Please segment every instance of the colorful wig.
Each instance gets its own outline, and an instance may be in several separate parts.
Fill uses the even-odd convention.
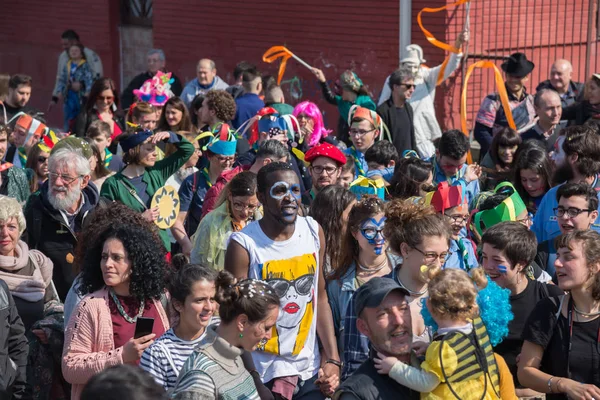
[[[299,114],[305,114],[313,120],[313,131],[311,135],[307,140],[309,147],[314,147],[320,142],[321,138],[328,136],[328,134],[333,131],[325,129],[322,114],[320,110],[317,105],[309,101],[305,101],[300,103],[294,108],[293,115],[297,118]]]

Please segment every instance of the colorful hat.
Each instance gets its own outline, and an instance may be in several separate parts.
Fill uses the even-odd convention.
[[[25,143],[27,143],[34,134],[39,134],[40,138],[48,127],[45,124],[38,120],[23,112],[19,112],[9,122],[9,123],[16,119],[15,126],[18,126],[24,129],[27,133]]]
[[[444,213],[447,209],[455,207],[464,206],[468,209],[468,203],[466,193],[466,186],[462,182],[455,186],[450,186],[447,181],[445,181],[438,184],[436,191],[427,193],[425,197],[425,204],[430,205],[439,213]]]
[[[344,165],[346,162],[346,158],[344,154],[337,147],[332,145],[328,143],[322,143],[312,148],[307,152],[304,158],[305,162],[311,162],[318,157],[326,157],[331,159],[339,165]]]
[[[518,215],[527,210],[526,206],[516,190],[512,184],[508,182],[501,182],[494,190],[494,194],[500,194],[505,193],[509,195],[502,203],[492,209],[476,212],[473,217],[474,227],[479,235],[483,235],[483,230],[491,227],[501,222],[508,221],[516,221]]]
[[[38,144],[38,146],[42,151],[49,154],[54,147],[59,141],[60,139],[53,130],[47,129],[43,136],[42,136],[41,140]]]
[[[354,105],[349,109],[347,125],[351,126],[353,118],[359,118],[367,120],[372,123],[375,128],[381,131],[381,133],[379,136],[379,140],[384,138],[382,136],[386,135],[388,141],[392,142],[391,135],[388,128],[385,124],[380,116],[376,112],[364,107]]]
[[[57,142],[52,148],[51,155],[59,150],[64,148],[68,148],[72,150],[81,150],[84,157],[88,159],[93,156],[93,151],[90,145],[87,141],[82,138],[74,136],[70,136]]]
[[[340,79],[340,85],[345,89],[351,90],[357,93],[363,85],[362,81],[353,71],[347,70],[341,74]]]
[[[273,114],[262,116],[258,121],[258,132],[261,133],[265,132],[272,136],[280,134],[287,129],[287,125],[284,119],[282,118],[277,114]]]
[[[199,135],[197,139],[208,136],[213,136],[213,138],[203,149],[219,155],[228,156],[236,155],[237,138],[234,131],[230,128],[228,124],[223,123],[223,124],[218,125],[210,132],[206,132]]]
[[[154,106],[163,106],[173,94],[170,89],[171,85],[174,81],[170,72],[164,74],[162,71],[158,71],[154,77],[145,81],[143,85],[138,89],[132,91],[141,101],[147,102]]]

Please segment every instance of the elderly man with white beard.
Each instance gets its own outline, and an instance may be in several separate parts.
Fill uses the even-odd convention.
[[[89,160],[93,155],[91,148],[82,138],[70,137],[61,141],[53,148],[48,163],[49,177],[38,192],[30,196],[29,200],[25,208],[25,213],[27,225],[27,243],[31,249],[36,249],[41,251],[52,260],[54,265],[53,278],[60,300],[64,301],[76,275],[73,269],[74,253],[77,242],[77,233],[81,231],[84,219],[97,206],[99,199],[99,194],[97,189],[90,179],[91,170]]]

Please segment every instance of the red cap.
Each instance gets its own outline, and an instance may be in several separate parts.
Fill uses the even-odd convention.
[[[307,151],[305,155],[305,161],[311,162],[318,157],[326,157],[331,159],[335,161],[340,166],[346,164],[346,157],[340,149],[333,145],[325,142],[318,145],[314,147]]]

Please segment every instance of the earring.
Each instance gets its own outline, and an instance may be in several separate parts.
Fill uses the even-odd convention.
[[[239,335],[240,338],[243,338],[243,334],[241,332]]]

